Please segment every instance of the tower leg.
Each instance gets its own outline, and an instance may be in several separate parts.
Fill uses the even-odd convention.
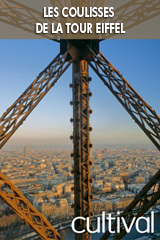
[[[91,163],[90,158],[90,146],[91,148],[90,139],[90,112],[91,114],[90,105],[90,100],[89,102],[90,96],[89,80],[88,71],[88,63],[84,60],[75,60],[73,63],[73,77],[72,81],[73,93],[73,136],[74,152],[73,154],[74,160],[74,209],[75,217],[84,217],[85,219],[88,217],[90,220],[90,230],[91,228],[91,219],[92,215],[91,208],[91,190],[90,167]],[[81,231],[85,230],[84,233],[74,235],[76,240],[91,239],[90,234],[86,230],[86,220],[78,220],[75,223],[76,230]]]

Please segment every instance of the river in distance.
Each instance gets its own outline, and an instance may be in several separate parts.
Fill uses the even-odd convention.
[[[137,231],[134,225],[131,231],[131,232],[125,235],[122,239],[127,240],[134,240],[140,238],[144,236],[149,236],[152,234],[144,233],[144,234],[137,232]],[[75,239],[74,237],[74,233],[71,228],[71,227],[67,228],[66,228],[60,231],[60,233],[65,240],[70,240]],[[160,233],[160,213],[155,213],[154,216],[154,232],[157,233],[157,232]],[[92,240],[97,240],[104,234],[102,233],[94,233],[96,234],[92,234]],[[141,219],[139,227],[142,231],[146,229],[146,222],[142,220]],[[96,228],[96,221],[93,221],[93,224],[95,230]],[[145,217],[150,217],[150,215],[146,215]],[[106,230],[107,228],[107,221],[106,223]],[[157,237],[153,238],[156,239],[156,238]],[[157,238],[158,240],[158,237]]]

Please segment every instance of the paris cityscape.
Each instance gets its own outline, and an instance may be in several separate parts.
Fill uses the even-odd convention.
[[[0,2],[0,26],[1,30],[0,53],[1,78],[0,97],[0,181],[0,240],[32,240],[41,239],[48,240],[52,239],[59,240],[151,240],[160,239],[160,104],[159,91],[160,87],[159,74],[160,37],[159,26],[160,18],[159,1],[132,1],[92,1],[60,0],[35,1],[7,0]]]
[[[28,227],[21,214],[21,206],[17,197],[13,198],[12,191],[18,188],[22,193],[21,200],[26,198],[39,213],[41,217],[45,216],[51,224],[52,228],[56,230],[65,240],[75,239],[74,234],[71,229],[71,223],[75,215],[74,212],[75,201],[74,188],[75,184],[73,172],[74,165],[73,152],[73,127],[69,120],[73,113],[72,105],[73,97],[71,91],[71,67],[68,73],[64,73],[60,83],[56,84],[54,94],[51,91],[32,115],[10,140],[8,145],[0,150],[0,159],[1,179],[0,184],[1,194],[4,194],[0,200],[0,239],[4,240],[29,239],[40,239],[39,234],[43,233],[43,231],[36,233],[32,224]],[[93,227],[96,228],[96,217],[101,215],[104,210],[108,213],[114,214],[118,211],[122,212],[133,200],[137,198],[139,193],[155,175],[159,168],[160,160],[159,152],[150,144],[146,137],[137,127],[135,123],[125,111],[113,100],[97,77],[92,71],[90,75],[93,79],[90,89],[93,90],[93,98],[90,99],[94,114],[91,118],[91,127],[87,126],[90,132],[93,126],[93,136],[91,132],[92,145],[88,140],[88,145],[91,152],[90,158],[88,159],[91,166],[90,172],[92,183],[91,182],[92,195],[89,195],[91,201],[90,208],[93,212],[92,221]],[[150,91],[150,84],[149,80],[152,76],[146,70],[150,64],[147,60],[146,50],[151,53],[158,46],[158,42],[147,41],[143,42],[125,41],[113,42],[109,41],[112,47],[107,50],[107,56],[115,61],[117,52],[121,50],[123,68],[119,66],[127,77],[144,97],[155,109],[159,109],[159,104],[157,100],[159,96],[158,78],[154,77],[156,87],[154,91]],[[17,97],[29,83],[35,73],[27,73],[22,85],[21,76],[22,72],[25,71],[25,64],[21,65],[20,77],[17,77],[16,66],[13,64],[21,61],[22,50],[31,70],[34,63],[32,53],[29,59],[28,53],[45,46],[50,54],[49,58],[53,59],[53,46],[50,42],[46,47],[44,41],[25,41],[26,46],[30,46],[30,51],[24,48],[22,42],[15,41],[16,47],[20,51],[16,51],[17,56],[17,60],[13,59],[16,53],[12,51],[11,64],[12,75],[7,76],[8,79],[14,79],[17,87],[14,86],[13,81],[10,80],[11,100],[3,90],[7,88],[7,81],[3,81],[3,87],[0,89],[4,104],[0,106],[2,114],[7,108]],[[160,201],[158,200],[150,209],[145,212],[146,216],[150,216],[152,210],[155,214],[155,232],[151,239],[155,239],[160,235],[159,231],[160,211]],[[133,73],[132,62],[128,65],[130,58],[128,52],[132,53],[134,61],[137,61],[137,54],[134,55],[135,49],[141,53],[139,59],[139,79]],[[143,234],[137,234],[133,228],[132,236],[125,235],[124,239],[139,239]],[[2,66],[7,74],[6,63],[8,60],[5,56],[5,52],[2,50],[3,56]],[[158,179],[157,181],[148,193],[154,196],[154,190],[158,192]],[[12,200],[19,209],[15,213],[9,205],[9,200]],[[146,108],[144,112],[147,113],[148,107],[144,101],[140,105],[138,100],[137,105],[140,111],[143,104]],[[157,145],[159,150],[159,133],[156,129],[156,121],[153,129],[157,135]],[[154,60],[158,67],[158,60],[159,54],[155,50]],[[37,67],[36,72],[40,72],[43,66],[40,66],[36,55]],[[94,240],[99,239],[102,235],[93,234],[92,239]],[[149,117],[153,116],[153,121],[155,112],[150,107],[151,111]],[[11,179],[13,189],[9,183],[7,188],[5,183]],[[102,44],[102,50],[106,51],[106,44]],[[10,118],[5,116],[4,120],[10,123]],[[70,141],[69,137],[71,133],[71,139],[70,145],[63,145]],[[146,78],[146,89],[142,80]],[[39,54],[39,60],[41,60],[41,51],[38,50]],[[54,50],[58,51],[57,47],[54,42]],[[5,139],[2,133],[2,146]],[[5,202],[4,199],[9,196],[10,199]],[[3,42],[5,46],[9,47],[7,42]],[[20,111],[19,104],[17,104],[17,110]],[[151,131],[150,137],[155,136]],[[5,137],[8,138],[10,135],[6,133]],[[33,93],[33,99],[39,99],[34,97],[34,90]],[[125,106],[130,108],[130,103]],[[14,50],[10,45],[10,51]],[[92,91],[88,95],[92,97]],[[91,115],[92,109],[88,109]],[[141,117],[146,120],[142,113]],[[118,96],[123,97],[119,92]],[[133,116],[136,113],[132,111]],[[16,147],[19,142],[20,146]],[[24,97],[24,101],[28,102]],[[135,110],[139,114],[137,108]],[[115,52],[113,55],[113,48]]]
[[[6,149],[1,151],[0,160],[0,167],[3,174],[6,174],[13,184],[17,186],[24,195],[33,205],[37,209],[55,225],[60,229],[64,227],[74,216],[74,210],[72,206],[74,202],[74,195],[73,191],[74,183],[72,171],[73,167],[72,159],[70,156],[71,151],[70,147],[47,146],[45,147],[35,147],[23,146],[25,147],[11,150]],[[91,152],[91,156],[92,166],[91,165],[92,190],[93,198],[92,203],[93,211],[95,216],[99,214],[103,211],[112,212],[119,210],[123,210],[135,197],[143,187],[158,170],[160,163],[160,154],[153,148],[141,148],[133,145],[129,146],[117,145],[109,146],[95,146]],[[6,204],[3,200],[1,200],[0,211],[0,233],[1,239],[13,239],[13,232],[15,235],[15,239],[23,233],[24,235],[31,231],[29,227],[23,224],[23,222]],[[153,207],[156,212],[160,211],[160,201]]]

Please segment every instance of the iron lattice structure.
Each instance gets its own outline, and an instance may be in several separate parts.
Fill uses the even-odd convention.
[[[103,82],[122,105],[147,136],[160,151],[160,118],[152,108],[152,107],[147,104],[143,99],[126,80],[114,66],[106,59],[102,53],[99,53],[97,56],[94,52],[94,61],[89,63],[92,68],[97,74]]]
[[[55,58],[38,76],[32,83],[24,92],[2,116],[0,119],[0,148],[4,147],[3,146],[13,134],[25,120],[32,111],[46,94],[55,84],[64,72],[70,65],[72,61],[66,61],[67,54],[67,51],[64,55],[58,54]]]
[[[75,199],[74,208],[75,216],[89,217],[91,219],[93,215],[91,205],[92,196],[91,191],[90,164],[91,166],[90,155],[90,149],[92,145],[90,142],[90,116],[91,112],[90,105],[90,92],[89,83],[90,79],[88,71],[88,66],[90,66],[127,111],[159,151],[160,149],[160,118],[153,109],[149,106],[120,73],[99,51],[99,41],[87,40],[66,40],[61,42],[61,50],[57,57],[46,67],[26,90],[2,116],[0,119],[0,149],[6,143],[13,134],[20,126],[45,95],[54,85],[69,66],[73,64],[72,82],[71,86],[73,90],[73,100],[71,103],[73,106],[73,119],[70,120],[73,122],[73,136],[70,137],[73,139],[73,152],[71,156],[74,158],[74,195]],[[60,235],[56,231],[51,225],[24,197],[22,193],[0,172],[0,195],[12,209],[32,227],[42,238],[46,239],[50,238],[61,239]],[[129,224],[134,214],[137,218],[144,214],[160,197],[160,170],[156,174],[127,208],[122,214],[126,219]],[[84,221],[76,221],[76,228],[85,230],[84,234],[76,234],[75,239],[91,239],[90,235],[86,230],[86,226]],[[120,235],[115,234],[115,240],[126,233],[122,226]],[[110,233],[106,232],[101,239],[107,239]],[[37,231],[37,225],[39,226]]]
[[[119,215],[119,216],[124,218],[128,226],[130,225],[133,219],[134,216],[136,219],[141,216],[148,210],[153,206],[160,197],[160,183],[159,185],[160,179],[160,169],[151,179],[148,183],[140,192],[134,200],[129,205],[124,211],[123,213]],[[117,221],[115,221],[112,225],[112,229],[115,229],[114,238],[115,240],[118,239],[122,239],[122,237],[126,234],[126,230],[122,224],[120,226],[120,232],[116,232],[117,228]],[[100,240],[104,239],[108,239],[111,234],[108,230],[100,239]]]
[[[43,215],[39,213],[39,211],[35,208],[33,206],[24,196],[18,189],[18,188],[11,183],[1,172],[0,174],[0,195],[5,201],[16,213],[18,215],[29,225],[44,239],[63,239],[60,235],[53,227]]]
[[[72,81],[73,97],[73,119],[70,120],[73,121],[73,135],[74,153],[70,155],[74,157],[74,181],[75,185],[74,192],[74,205],[75,203],[74,209],[75,217],[81,216],[86,217],[92,218],[91,205],[90,168],[91,163],[90,160],[90,146],[91,148],[90,139],[90,133],[89,135],[90,127],[90,120],[89,116],[91,111],[89,102],[90,94],[89,82],[88,69],[88,62],[84,60],[75,60],[73,63],[73,77]],[[86,222],[81,220],[76,220],[76,229],[82,230],[86,228]],[[77,235],[77,239],[88,239],[91,237],[87,233],[83,235]]]

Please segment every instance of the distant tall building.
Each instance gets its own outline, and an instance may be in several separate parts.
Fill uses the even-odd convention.
[[[28,157],[28,150],[29,150],[28,146],[24,146],[24,156]]]

